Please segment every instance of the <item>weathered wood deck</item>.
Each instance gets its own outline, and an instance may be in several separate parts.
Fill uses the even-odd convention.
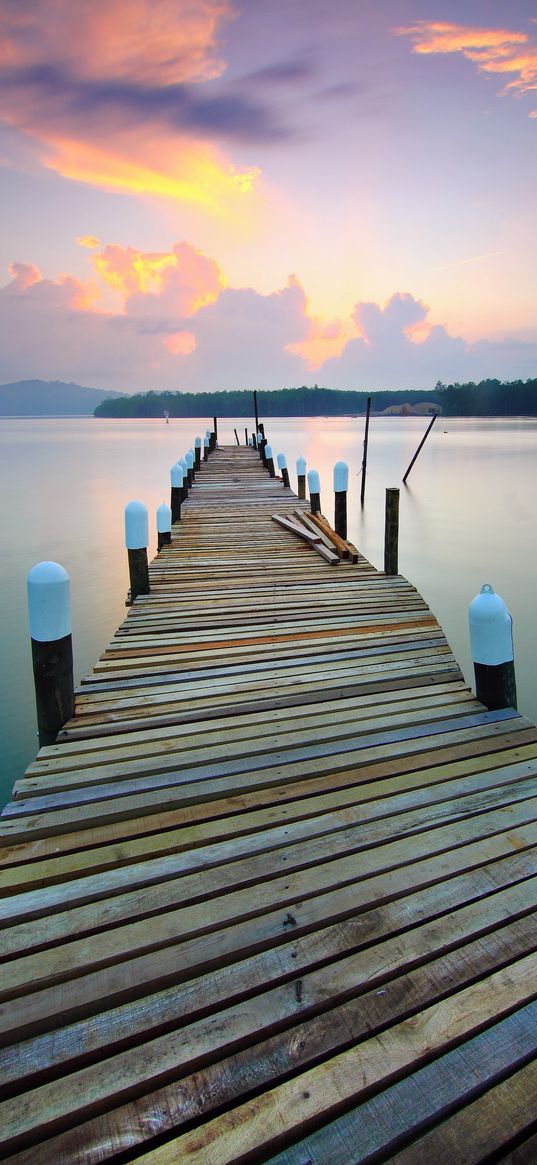
[[[537,1161],[537,730],[514,711],[486,712],[469,693],[438,624],[415,589],[402,578],[387,578],[364,561],[331,567],[269,516],[299,503],[265,472],[251,449],[219,449],[203,467],[173,538],[150,567],[152,595],[138,600],[77,696],[76,713],[56,744],[40,751],[0,819],[2,904],[0,1041],[1,1119],[3,1154],[15,1165],[79,1165],[138,1160],[150,1165],[268,1162],[275,1165],[441,1164]]]

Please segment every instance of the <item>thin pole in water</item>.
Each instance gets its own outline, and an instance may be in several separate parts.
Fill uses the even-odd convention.
[[[367,397],[367,403],[364,438],[363,455],[361,474],[361,493],[360,498],[362,507],[364,504],[367,464],[368,444],[369,428],[371,405],[371,397]]]
[[[434,414],[424,435],[407,469],[403,478],[403,484],[405,484],[408,476],[435,422],[438,414]]]

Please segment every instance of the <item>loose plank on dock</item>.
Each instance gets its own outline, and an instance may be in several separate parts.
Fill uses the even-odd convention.
[[[537,1074],[537,729],[511,708],[488,713],[470,694],[441,629],[419,594],[405,579],[378,573],[361,555],[334,568],[294,532],[298,499],[262,469],[254,450],[219,447],[201,469],[171,540],[150,566],[151,593],[137,599],[115,637],[77,691],[75,716],[27,769],[0,819],[0,1054],[2,1150],[11,1165],[86,1165],[135,1159],[154,1165],[269,1162],[273,1165],[348,1165],[534,1160]]]

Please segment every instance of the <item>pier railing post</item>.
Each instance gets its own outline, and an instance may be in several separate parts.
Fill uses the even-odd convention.
[[[185,453],[184,460],[186,462],[187,470],[187,476],[189,490],[191,488],[193,483],[194,468],[194,456],[190,450]]]
[[[385,521],[384,562],[384,571],[386,575],[398,575],[398,550],[399,528],[399,488],[386,488]]]
[[[272,447],[268,444],[265,444],[264,453],[264,457],[265,465],[268,471],[271,478],[275,478],[275,472]]]
[[[163,502],[157,509],[156,513],[157,523],[157,549],[159,553],[163,546],[171,544],[172,511],[170,506]]]
[[[509,707],[517,709],[517,699],[513,643],[512,618],[503,599],[494,590],[490,584],[484,584],[480,592],[472,601],[469,608],[469,622],[471,647],[475,678],[477,699],[490,710]]]
[[[196,436],[194,444],[195,460],[195,471],[199,471],[201,462],[201,452],[202,440],[200,436]]]
[[[74,692],[73,659],[70,612],[69,575],[60,564],[53,562],[42,562],[31,568],[27,578],[28,607],[39,741],[40,747],[53,743],[60,729],[74,715]]]
[[[150,594],[147,552],[148,540],[148,512],[146,507],[142,502],[134,500],[128,503],[125,509],[125,532],[126,546],[128,553],[130,584],[130,600],[132,603],[139,594]]]
[[[203,441],[203,458],[204,462],[207,462],[209,453],[209,438],[206,434]]]
[[[308,487],[310,495],[310,505],[311,513],[314,514],[319,513],[321,509],[320,498],[320,480],[318,471],[314,470],[309,470],[307,475],[308,483]]]
[[[297,490],[298,498],[304,500],[306,497],[306,461],[304,457],[299,457],[296,461],[297,483]]]
[[[170,471],[171,483],[171,522],[174,524],[181,520],[181,506],[183,498],[183,468],[178,462],[172,466]]]
[[[334,528],[337,534],[343,539],[347,539],[347,498],[349,471],[348,466],[345,462],[339,461],[334,467],[333,477],[335,498],[335,513]]]
[[[285,454],[279,453],[277,456],[277,463],[281,473],[283,485],[286,489],[290,487],[290,483],[289,476]]]

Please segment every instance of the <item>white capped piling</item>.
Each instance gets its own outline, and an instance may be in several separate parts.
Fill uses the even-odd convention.
[[[139,594],[148,594],[150,590],[148,570],[147,549],[149,540],[148,531],[148,513],[147,508],[141,501],[133,500],[125,506],[125,540],[128,553],[130,584],[130,599],[132,603]]]
[[[349,473],[348,465],[344,461],[340,461],[335,464],[333,474],[333,480],[335,499],[335,513],[334,528],[337,534],[343,539],[347,539],[347,497]]]
[[[257,446],[260,458],[263,463],[265,462],[265,447],[267,443],[264,437],[263,431],[260,428],[257,433]]]
[[[474,665],[477,699],[490,710],[509,707],[517,709],[517,700],[513,641],[512,618],[503,599],[496,593],[489,583],[483,585],[480,592],[471,602],[469,608],[469,625],[472,657]]]
[[[74,692],[73,659],[70,612],[70,590],[69,575],[60,564],[48,561],[34,565],[27,577],[28,609],[39,740],[40,747],[53,743],[60,729],[74,715]]]
[[[157,548],[159,553],[164,545],[169,545],[171,541],[172,510],[170,506],[163,502],[157,509],[156,513],[157,533]]]
[[[275,472],[273,456],[272,448],[269,444],[265,444],[264,455],[265,453],[265,465],[268,471],[271,478],[275,478]]]
[[[385,529],[384,552],[384,571],[386,575],[398,575],[398,569],[399,510],[399,489],[395,487],[387,487],[385,495]]]
[[[286,457],[282,452],[277,455],[277,463],[281,473],[283,485],[286,489],[290,487],[289,473],[288,472]]]
[[[307,475],[310,498],[310,505],[311,513],[314,514],[320,512],[321,508],[320,499],[320,480],[318,471],[312,469],[308,471]]]
[[[196,436],[194,444],[195,462],[195,470],[199,472],[201,461],[201,455],[202,439],[200,436]]]
[[[182,502],[186,500],[188,496],[188,488],[189,484],[188,477],[188,465],[185,457],[178,459],[177,463],[181,468],[183,472]]]
[[[299,499],[306,499],[306,461],[304,457],[301,456],[296,459],[297,485],[297,493]]]
[[[190,450],[185,453],[184,459],[186,463],[187,469],[188,484],[189,488],[193,485],[194,469],[194,455],[191,450]]]
[[[173,524],[181,520],[181,505],[183,498],[183,489],[184,475],[182,466],[177,462],[170,468],[171,488],[171,522]]]
[[[209,438],[206,434],[203,440],[203,458],[204,462],[207,462],[209,453],[209,444],[210,446]]]

